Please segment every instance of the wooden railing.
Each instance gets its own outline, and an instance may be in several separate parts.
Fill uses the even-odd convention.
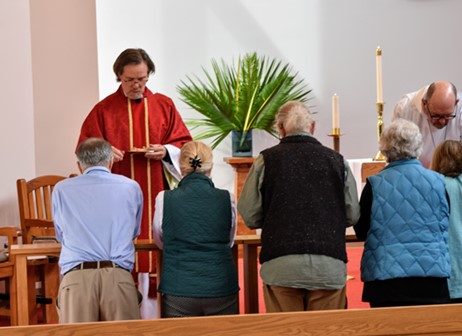
[[[28,316],[30,296],[28,289],[27,257],[35,255],[59,255],[60,249],[60,244],[26,244],[22,245],[13,245],[11,248],[11,255],[15,258],[18,311],[18,325],[25,325],[29,324],[29,316]],[[242,287],[244,303],[244,310],[242,313],[259,313],[258,304],[258,248],[260,245],[260,237],[256,235],[238,235],[235,240],[234,253],[237,263],[238,249],[242,248],[243,264],[243,276],[244,282]],[[135,245],[137,251],[145,250],[150,251],[158,251],[152,240],[138,240]],[[157,260],[158,264],[156,269],[161,270],[161,260],[162,256],[159,252]],[[160,313],[161,307],[161,296],[157,298],[158,310]],[[355,236],[347,236],[347,241],[352,242],[356,241]],[[55,311],[56,318],[53,320],[57,321],[57,316]]]
[[[456,305],[444,305],[354,310],[345,310],[268,314],[259,314],[189,318],[87,323],[60,325],[46,325],[19,327],[10,327],[0,328],[0,335],[18,336],[47,335],[53,336],[78,335],[108,335],[115,336],[144,335],[169,336],[173,335],[190,336],[226,336],[237,335],[241,336],[310,335],[357,335],[462,335],[462,304]]]

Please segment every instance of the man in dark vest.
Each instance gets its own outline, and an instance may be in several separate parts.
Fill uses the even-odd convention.
[[[359,216],[359,207],[355,180],[346,160],[338,153],[324,146],[312,136],[315,124],[314,119],[304,103],[291,101],[283,105],[276,116],[276,126],[282,139],[280,144],[265,150],[257,157],[249,173],[238,203],[238,209],[248,227],[262,229],[262,247],[260,255],[261,274],[264,284],[264,295],[267,312],[341,309],[346,306],[346,256],[345,233],[346,228],[356,223]]]

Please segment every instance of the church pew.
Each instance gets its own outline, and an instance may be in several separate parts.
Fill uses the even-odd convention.
[[[233,335],[260,336],[287,335],[376,335],[462,335],[462,304],[455,305],[445,305],[367,309],[307,312],[282,313],[278,314],[260,314],[173,319],[146,320],[88,323],[60,325],[46,325],[0,328],[0,335],[19,336],[54,336],[77,335],[83,336],[104,335],[119,336],[140,335],[152,335],[165,336],[170,335],[199,336],[229,336]]]

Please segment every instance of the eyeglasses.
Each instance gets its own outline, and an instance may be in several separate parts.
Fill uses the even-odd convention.
[[[432,121],[441,121],[439,120],[449,121],[455,118],[456,116],[456,112],[455,114],[456,109],[456,105],[454,108],[453,114],[448,115],[434,114],[431,112],[428,106],[428,102],[426,101],[424,101],[425,106],[427,110],[429,116]]]
[[[449,121],[455,118],[456,115],[455,114],[453,115],[444,116],[436,115],[431,115],[430,113],[430,118],[434,121],[438,121],[444,119],[445,121]]]
[[[455,118],[456,116],[456,114],[446,115],[439,115],[430,113],[430,112],[427,107],[429,115],[432,121],[437,121],[442,120],[449,121]]]
[[[126,78],[122,78],[122,81],[130,85],[134,85],[134,84],[138,83],[142,85],[146,83],[147,82],[149,78],[148,76],[143,76],[145,77],[135,78],[129,78],[131,77]]]

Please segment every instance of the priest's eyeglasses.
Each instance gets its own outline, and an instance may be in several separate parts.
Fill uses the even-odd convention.
[[[427,106],[427,108],[429,115],[429,116],[432,120],[433,121],[437,121],[442,120],[449,121],[455,118],[456,116],[456,114],[455,113],[448,115],[446,115],[432,114],[428,108]]]
[[[144,84],[148,81],[149,77],[147,76],[143,76],[145,77],[133,78],[128,77],[126,78],[122,78],[122,81],[130,85],[139,84],[143,85]]]
[[[428,104],[425,100],[425,106],[429,116],[431,120],[436,122],[441,120],[448,121],[449,121],[455,118],[456,116],[456,107],[454,107],[454,109],[453,113],[449,115],[435,114],[431,112],[428,106]]]
[[[440,115],[434,115],[430,114],[430,118],[434,121],[437,121],[442,120],[449,121],[455,118],[456,116],[455,114],[449,115],[444,115],[446,116]]]

